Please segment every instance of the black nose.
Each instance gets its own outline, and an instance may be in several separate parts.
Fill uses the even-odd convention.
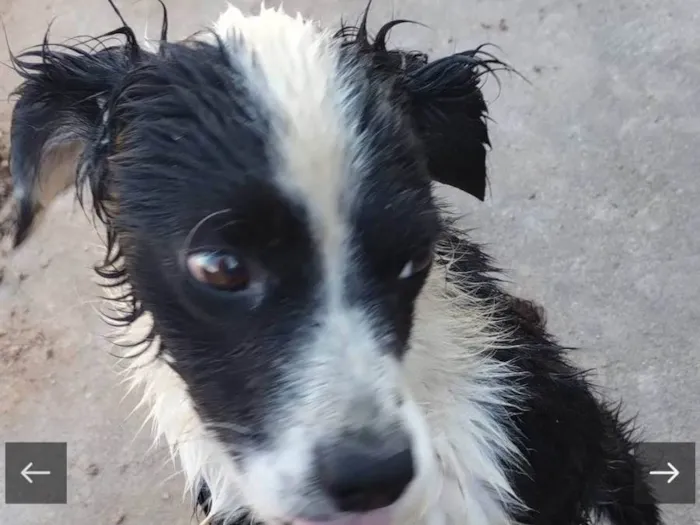
[[[374,448],[351,439],[318,450],[318,474],[323,489],[332,499],[341,512],[365,512],[385,507],[398,500],[414,476],[413,458],[410,446],[397,447],[392,450],[387,450],[378,443]]]

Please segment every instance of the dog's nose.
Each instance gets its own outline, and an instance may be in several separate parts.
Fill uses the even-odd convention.
[[[323,489],[331,498],[339,510],[345,512],[365,512],[386,507],[397,501],[414,477],[414,465],[412,452],[407,438],[402,446],[388,450],[379,443],[374,446],[354,440],[343,441],[318,449],[318,475]]]

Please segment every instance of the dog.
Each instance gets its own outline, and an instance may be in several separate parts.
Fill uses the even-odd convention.
[[[571,364],[564,348],[548,333],[541,308],[506,292],[489,257],[460,227],[456,216],[434,191],[439,183],[484,200],[487,186],[488,110],[481,90],[484,77],[507,67],[483,47],[432,60],[422,53],[388,48],[387,35],[401,20],[391,21],[370,37],[366,10],[359,24],[329,31],[308,20],[265,6],[250,16],[230,6],[210,28],[178,43],[167,40],[167,11],[159,41],[140,43],[113,3],[122,26],[106,35],[74,45],[43,44],[11,58],[21,78],[11,128],[11,167],[17,211],[16,247],[24,242],[53,198],[70,187],[105,227],[106,256],[96,268],[113,303],[108,316],[129,349],[129,381],[142,388],[157,429],[178,458],[205,522],[310,525],[508,525],[659,525],[659,510],[634,450],[633,429],[612,403],[599,398],[585,373]]]

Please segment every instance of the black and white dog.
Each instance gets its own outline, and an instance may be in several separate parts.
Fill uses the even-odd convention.
[[[265,7],[250,17],[231,6],[209,30],[181,42],[167,42],[165,29],[157,45],[139,44],[128,25],[77,46],[43,44],[12,59],[22,79],[12,123],[11,165],[19,214],[16,243],[20,245],[51,198],[77,180],[78,196],[87,187],[92,208],[106,227],[107,256],[97,270],[114,294],[115,320],[136,347],[129,377],[143,389],[157,427],[179,459],[208,523],[229,524],[244,519],[266,524],[319,525],[576,525],[605,522],[617,525],[658,525],[659,514],[634,453],[630,430],[614,408],[595,397],[585,376],[568,362],[563,349],[547,334],[539,309],[504,292],[487,256],[467,238],[432,192],[437,181],[484,199],[487,109],[480,90],[482,77],[502,64],[481,48],[430,61],[421,53],[386,49],[390,21],[371,39],[366,22],[329,33],[308,20]],[[123,45],[105,46],[117,34],[125,38]]]

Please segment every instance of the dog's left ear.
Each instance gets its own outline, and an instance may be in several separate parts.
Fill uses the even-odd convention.
[[[480,59],[478,50],[455,54],[429,63],[423,55],[407,55],[405,59],[406,69],[403,76],[402,83],[408,97],[408,109],[415,124],[418,136],[425,149],[430,174],[433,179],[466,192],[484,201],[487,181],[486,166],[486,148],[490,146],[487,124],[487,108],[480,86],[483,73],[492,71],[490,58]]]
[[[10,169],[13,181],[13,192],[17,210],[17,220],[14,244],[18,246],[28,237],[44,210],[55,197],[76,184],[80,167],[86,167],[85,152],[96,147],[105,114],[103,107],[113,89],[127,73],[133,61],[133,45],[111,47],[95,51],[64,45],[50,46],[46,39],[42,45],[12,58],[15,70],[23,81],[13,93],[18,97],[12,115],[11,131]]]
[[[106,106],[116,88],[146,54],[139,46],[134,31],[129,27],[113,0],[107,0],[123,26],[97,37],[86,39],[75,45],[49,43],[49,31],[45,35],[42,44],[17,56],[10,54],[13,68],[23,81],[12,93],[18,98],[13,109],[10,133],[10,165],[17,216],[14,244],[17,248],[30,234],[46,206],[59,194],[78,183],[90,181],[93,194],[102,189],[102,180],[90,180],[98,171],[97,166],[103,163],[113,142],[108,126],[109,112]],[[163,23],[161,29],[161,43],[167,40],[168,22],[167,11],[163,2],[159,0],[163,9]],[[116,37],[124,37],[124,44],[106,45]],[[97,215],[101,218],[101,213],[96,206]]]

